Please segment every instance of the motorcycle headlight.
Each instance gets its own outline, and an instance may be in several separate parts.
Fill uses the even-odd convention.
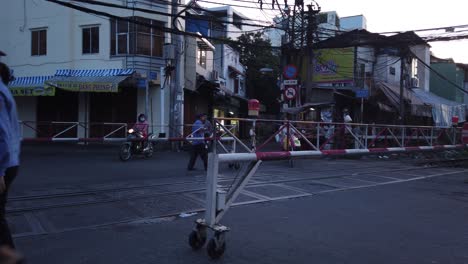
[[[134,132],[134,129],[130,129],[129,128],[128,133],[130,133],[130,134]]]

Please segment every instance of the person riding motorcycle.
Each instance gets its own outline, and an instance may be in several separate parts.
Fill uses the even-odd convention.
[[[133,126],[133,129],[136,131],[141,133],[141,138],[145,140],[147,140],[148,136],[148,130],[149,126],[145,114],[140,114],[138,117],[137,123]],[[140,145],[141,143],[143,147],[143,142],[139,142]]]

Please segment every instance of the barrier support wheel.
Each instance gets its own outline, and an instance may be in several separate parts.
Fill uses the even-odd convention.
[[[225,233],[226,232],[223,232],[215,231],[214,237],[208,242],[207,249],[208,256],[212,259],[218,259],[223,256],[224,253],[226,248]]]
[[[202,248],[205,244],[207,239],[207,228],[197,223],[196,227],[192,231],[189,235],[189,239],[188,240],[189,244],[193,250],[198,250]]]

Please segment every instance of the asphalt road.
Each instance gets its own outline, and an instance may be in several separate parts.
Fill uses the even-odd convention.
[[[252,183],[240,197],[223,222],[233,229],[227,236],[227,251],[221,263],[468,263],[468,211],[467,170],[460,168],[421,168],[406,160],[321,160],[298,162],[295,168],[289,168],[285,162],[268,163],[255,175]],[[15,183],[9,210],[15,212],[9,214],[19,248],[27,257],[30,263],[207,263],[206,251],[194,252],[187,246],[187,236],[193,226],[193,221],[202,215],[186,218],[175,217],[180,213],[202,209],[204,204],[204,171],[186,173],[187,153],[158,153],[150,160],[138,159],[125,164],[118,161],[115,149],[109,148],[56,147],[48,148],[27,147],[23,152],[23,164],[20,177]],[[221,184],[227,186],[239,172],[222,168]]]
[[[294,199],[271,203],[234,208],[227,216],[225,223],[233,229],[227,236],[227,251],[220,263],[386,263],[468,263],[468,224],[468,199],[466,187],[459,174],[434,179],[330,193],[307,198]],[[27,255],[31,263],[208,263],[205,251],[192,252],[186,241],[194,219],[187,218],[168,222],[129,224],[100,229],[85,230],[17,240],[19,246]]]

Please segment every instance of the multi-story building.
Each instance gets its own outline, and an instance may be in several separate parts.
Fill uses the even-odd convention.
[[[340,26],[340,18],[336,11],[330,11],[328,12],[323,12],[317,15],[318,33],[318,37],[319,41],[320,41],[336,36],[339,32],[341,27]]]
[[[80,6],[109,13],[126,19],[117,20],[89,14],[45,1],[10,1],[7,8],[0,9],[0,30],[3,36],[0,40],[0,46],[8,55],[4,61],[13,69],[16,80],[9,85],[16,97],[20,118],[28,125],[24,127],[25,137],[50,136],[64,128],[52,122],[82,122],[68,132],[78,137],[92,136],[102,136],[116,127],[106,127],[95,123],[133,123],[138,113],[147,113],[149,120],[152,124],[161,124],[160,97],[161,69],[167,64],[163,57],[163,45],[170,41],[170,35],[163,29],[171,26],[172,17],[163,14],[172,12],[171,6],[150,1],[140,1],[131,3],[131,7],[138,7],[161,12],[160,15],[136,12],[131,9],[125,9],[79,4]],[[165,106],[169,108],[169,93],[166,93]],[[113,0],[106,2],[122,5],[122,1]],[[169,120],[168,111],[164,111],[167,116],[165,120]]]
[[[468,67],[463,64],[456,63],[451,59],[441,59],[431,55],[431,67],[442,75],[447,79],[461,87],[465,87],[465,72]],[[462,91],[439,76],[434,74],[432,74],[430,80],[431,84],[430,91],[440,96],[449,100],[461,103],[468,103],[465,100],[465,95]]]
[[[240,54],[228,44],[214,44],[215,42],[209,40],[212,38],[220,39],[225,38],[237,39],[242,33],[243,28],[241,24],[245,17],[230,6],[226,6],[215,8],[202,9],[196,4],[187,13],[186,25],[187,31],[200,34],[200,38],[197,41],[198,45],[187,46],[189,52],[186,54],[186,90],[191,90],[186,93],[185,100],[186,105],[185,114],[188,120],[198,112],[207,112],[214,117],[241,116],[243,112],[246,112],[246,98],[245,75],[246,69],[240,62]],[[190,62],[197,65],[196,71],[190,71],[188,62],[191,57],[196,57],[198,63]]]
[[[402,123],[401,116],[408,122],[417,122],[427,124],[433,123],[438,126],[451,126],[451,116],[458,115],[461,121],[465,121],[465,113],[464,106],[459,103],[441,98],[429,92],[431,75],[429,67],[424,66],[430,63],[430,45],[413,32],[406,32],[390,36],[385,36],[363,30],[354,30],[323,41],[318,44],[319,48],[315,53],[314,85],[307,90],[306,107],[320,105],[320,108],[328,109],[333,108],[335,113],[345,108],[351,109],[356,120],[364,122],[386,122],[392,120],[396,123]],[[341,115],[336,115],[337,120]]]
[[[340,20],[340,30],[345,31],[349,31],[363,29],[367,29],[367,20],[365,16],[363,15],[354,15],[356,16],[341,17]]]

